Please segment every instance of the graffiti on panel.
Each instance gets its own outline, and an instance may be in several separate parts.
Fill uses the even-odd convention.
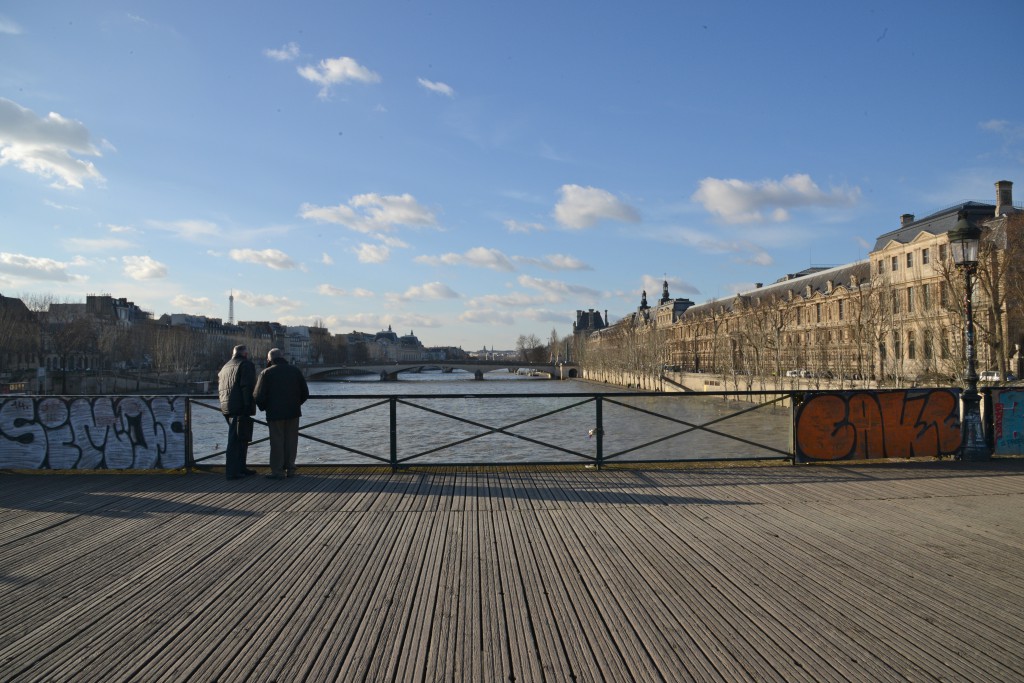
[[[995,453],[1002,455],[1024,455],[1024,391],[1014,390],[996,390],[993,397],[993,418],[992,425],[994,434]]]
[[[794,428],[794,446],[798,460],[819,460],[936,457],[957,452],[961,442],[958,392],[948,389],[912,389],[888,391],[859,391],[810,394],[797,410]]]
[[[185,398],[178,396],[124,396],[78,397],[20,396],[0,399],[0,468],[31,469],[178,469],[185,465]]]

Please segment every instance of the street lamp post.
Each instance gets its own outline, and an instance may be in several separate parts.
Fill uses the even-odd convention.
[[[965,346],[967,367],[964,379],[965,389],[962,394],[963,414],[961,421],[962,442],[961,447],[961,459],[972,461],[987,460],[991,456],[983,430],[980,412],[980,397],[977,389],[978,381],[975,365],[975,336],[974,332],[972,287],[977,268],[981,229],[969,221],[965,210],[958,213],[958,221],[948,235],[952,259],[957,269],[964,273],[965,281]]]

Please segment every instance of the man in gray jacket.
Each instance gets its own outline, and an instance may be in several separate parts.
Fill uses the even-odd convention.
[[[267,479],[282,479],[295,476],[296,472],[295,462],[297,450],[301,405],[309,398],[309,389],[302,371],[285,361],[282,350],[275,348],[268,353],[268,367],[261,372],[256,381],[255,400],[258,407],[266,412],[270,444],[270,462],[271,472]]]
[[[229,429],[225,459],[225,473],[228,480],[239,479],[257,472],[247,467],[247,449],[253,433],[253,421],[252,416],[256,414],[256,405],[253,394],[256,376],[254,363],[250,360],[247,347],[243,345],[234,346],[231,358],[221,369],[218,376],[218,386],[221,409],[229,425]]]

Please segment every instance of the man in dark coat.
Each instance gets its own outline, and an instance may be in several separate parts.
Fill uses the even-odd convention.
[[[255,470],[249,469],[246,462],[248,445],[253,434],[253,421],[252,416],[256,414],[256,404],[253,397],[256,377],[255,365],[249,358],[247,347],[243,345],[234,346],[232,357],[221,369],[218,376],[218,385],[221,410],[229,425],[229,429],[225,459],[225,473],[228,480],[239,479],[249,475],[255,474]]]
[[[301,406],[309,397],[308,386],[301,370],[285,361],[282,350],[275,348],[268,353],[268,367],[261,372],[256,381],[255,400],[258,407],[266,412],[270,444],[270,462],[271,472],[268,479],[282,479],[295,476],[296,472],[295,462],[297,450]]]

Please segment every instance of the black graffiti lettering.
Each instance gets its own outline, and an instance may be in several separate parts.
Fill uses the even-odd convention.
[[[9,399],[0,398],[0,468],[31,469],[176,469],[184,466],[186,431],[184,420],[185,397],[41,397]]]

